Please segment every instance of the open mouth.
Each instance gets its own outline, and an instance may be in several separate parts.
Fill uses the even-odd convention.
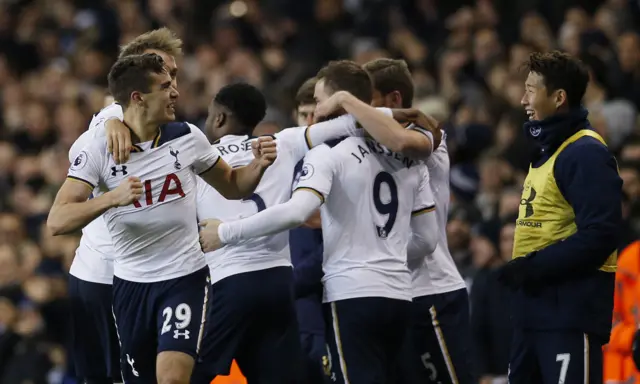
[[[534,120],[535,114],[536,113],[532,110],[526,110],[526,113],[529,119],[530,120]]]
[[[173,104],[169,104],[169,106],[167,107],[171,113],[175,113],[176,109],[175,108],[175,104],[171,103]]]

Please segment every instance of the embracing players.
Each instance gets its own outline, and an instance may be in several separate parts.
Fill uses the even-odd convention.
[[[288,202],[271,207],[250,217],[220,225],[211,224],[213,235],[220,236],[212,243],[233,244],[252,238],[276,233],[301,225],[318,207],[322,206],[322,223],[325,248],[323,267],[324,297],[327,321],[331,325],[327,337],[330,354],[328,370],[336,383],[367,383],[385,381],[394,375],[395,364],[409,317],[411,294],[411,277],[407,264],[407,253],[411,261],[436,247],[436,223],[426,167],[407,157],[391,151],[370,138],[348,137],[333,148],[321,144],[307,155],[296,191]],[[364,104],[371,101],[371,83],[368,75],[356,63],[344,61],[331,63],[319,73],[315,99],[324,101],[337,90],[348,89],[366,103],[356,104],[354,110],[360,123],[375,126],[398,125],[392,119]]]
[[[112,68],[109,74],[109,88],[115,99],[124,108],[124,122],[130,127],[136,142],[129,162],[125,165],[117,165],[109,154],[105,138],[96,138],[81,151],[70,167],[69,176],[58,193],[48,219],[48,225],[54,234],[65,234],[83,227],[102,214],[112,239],[115,253],[113,309],[120,341],[123,378],[126,382],[188,383],[201,340],[204,312],[206,306],[209,274],[199,244],[195,201],[196,173],[228,198],[250,197],[265,170],[275,159],[275,143],[269,139],[262,139],[254,144],[256,159],[249,166],[233,169],[224,162],[199,129],[187,123],[173,123],[178,94],[164,60],[156,54],[124,56]],[[96,186],[107,193],[88,199]]]

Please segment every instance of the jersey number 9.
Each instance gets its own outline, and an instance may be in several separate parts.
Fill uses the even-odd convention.
[[[398,205],[398,192],[397,185],[392,175],[386,172],[380,172],[375,177],[373,185],[373,199],[376,210],[382,215],[388,215],[386,223],[382,226],[376,225],[377,235],[381,238],[386,239],[394,226],[397,217]],[[388,202],[383,202],[381,198],[381,188],[382,184],[386,184],[389,190],[390,198]]]

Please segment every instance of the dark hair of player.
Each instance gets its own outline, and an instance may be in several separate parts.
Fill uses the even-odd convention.
[[[171,56],[177,57],[182,55],[182,47],[183,43],[181,39],[176,36],[171,30],[165,27],[163,27],[158,29],[150,31],[138,36],[134,39],[120,48],[119,58],[130,55],[139,55],[150,49],[164,52]]]
[[[214,99],[215,103],[227,109],[231,115],[230,117],[237,123],[234,129],[239,134],[250,134],[258,123],[265,117],[267,105],[264,95],[255,87],[246,83],[235,83],[223,87],[216,95]]]
[[[585,93],[589,77],[588,68],[579,60],[566,53],[558,51],[553,51],[546,53],[535,52],[530,55],[528,60],[524,63],[524,67],[529,71],[541,75],[547,90],[547,94],[560,89],[566,92],[567,105],[571,108],[578,107]]]
[[[316,77],[317,80],[324,80],[325,84],[332,92],[344,90],[349,92],[357,98],[365,103],[370,104],[372,100],[372,84],[371,79],[366,71],[359,65],[352,61],[344,60],[338,61],[331,61],[319,71]]]
[[[414,86],[411,74],[406,61],[397,59],[380,58],[369,62],[363,65],[364,70],[369,74],[373,83],[373,87],[384,96],[398,90],[402,98],[402,108],[411,108],[414,95]]]
[[[155,73],[159,74],[166,71],[164,62],[162,58],[155,54],[144,54],[142,55],[132,55],[121,58],[112,66],[108,75],[108,82],[109,90],[116,102],[125,107],[129,106],[131,93],[137,91],[144,93],[149,93],[151,88],[152,83],[151,74]]]
[[[300,87],[296,95],[295,99],[296,103],[296,107],[303,105],[315,104],[314,93],[315,87],[317,80],[315,77],[313,77],[306,80]]]

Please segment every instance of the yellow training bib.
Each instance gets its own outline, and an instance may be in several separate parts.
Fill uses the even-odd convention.
[[[544,164],[537,168],[530,167],[529,172],[525,180],[516,227],[514,241],[513,258],[522,257],[530,253],[544,248],[557,242],[562,241],[578,231],[575,221],[575,213],[558,188],[554,175],[554,164],[559,154],[570,144],[584,136],[589,136],[594,138],[606,145],[603,138],[593,130],[580,130],[563,142],[555,152]],[[609,257],[600,269],[607,272],[616,272],[617,250],[609,256]]]

